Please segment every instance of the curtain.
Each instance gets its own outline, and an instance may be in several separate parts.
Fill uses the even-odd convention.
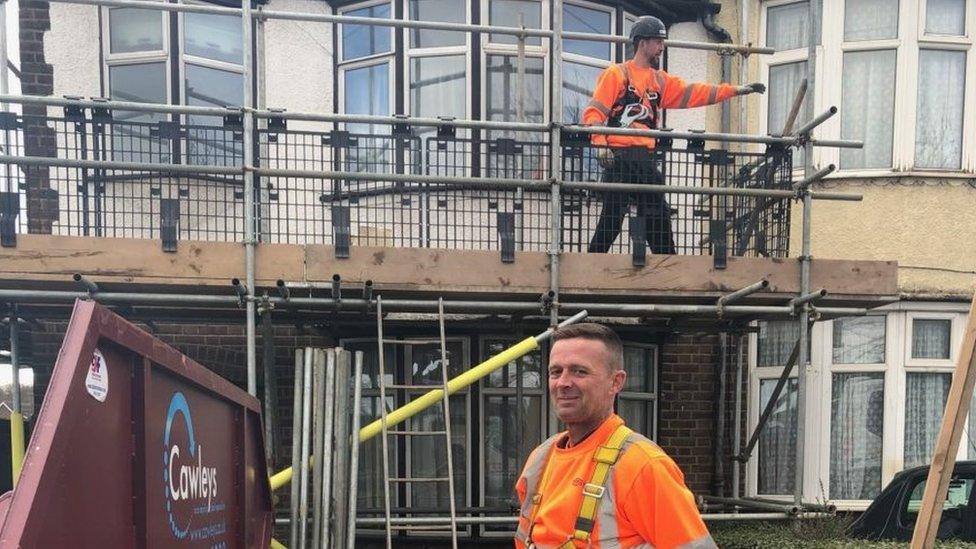
[[[810,24],[808,18],[809,9],[808,2],[804,1],[785,5],[772,7],[767,10],[767,22],[766,45],[780,51],[807,47]]]
[[[951,373],[908,373],[906,379],[906,399],[904,455],[904,468],[928,464],[940,426],[951,381]]]
[[[898,28],[898,8],[899,0],[845,0],[845,28],[844,37],[845,41],[853,41],[892,38],[897,37]]]
[[[796,321],[766,321],[759,323],[759,329],[757,351],[757,366],[762,367],[773,366],[784,366],[799,336],[799,327]]]
[[[915,167],[930,168],[960,169],[961,165],[962,129],[964,114],[966,51],[923,50],[919,54],[919,77],[917,105],[915,151]]]
[[[877,364],[885,362],[885,316],[867,316],[851,318],[837,319],[833,323],[832,363],[837,364]]]
[[[769,495],[792,494],[795,486],[797,399],[797,380],[790,378],[760,436],[759,444],[758,481],[758,494]],[[760,410],[764,409],[778,380],[774,379],[760,381]]]
[[[841,149],[840,165],[845,169],[858,168],[882,168],[892,166],[892,136],[895,90],[895,72],[896,50],[879,50],[844,53],[843,60],[841,125],[842,138],[864,141],[863,149]]]
[[[884,395],[884,374],[845,373],[833,375],[830,435],[830,499],[872,499],[880,492],[881,484]]]
[[[951,35],[960,36],[965,33],[965,0],[928,0],[926,10],[926,18],[925,33],[932,34]]]
[[[912,358],[931,359],[950,359],[950,343],[951,321],[947,319],[914,319],[912,329]]]

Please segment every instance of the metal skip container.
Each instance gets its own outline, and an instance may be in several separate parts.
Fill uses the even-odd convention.
[[[50,548],[62,547],[268,548],[273,524],[270,488],[264,454],[259,400],[98,304],[77,301],[30,442],[16,489],[0,498],[0,547]]]

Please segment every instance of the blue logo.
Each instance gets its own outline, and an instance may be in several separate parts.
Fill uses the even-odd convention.
[[[185,539],[190,531],[190,519],[181,528],[174,513],[174,504],[179,501],[200,500],[206,499],[206,511],[211,511],[212,499],[217,496],[217,467],[203,467],[202,446],[196,444],[191,412],[183,392],[175,392],[169,405],[165,425],[163,463],[163,476],[165,487],[167,516],[172,532],[179,539]],[[188,461],[181,460],[181,449],[179,445],[171,442],[173,424],[177,414],[182,414],[186,426],[188,443]]]

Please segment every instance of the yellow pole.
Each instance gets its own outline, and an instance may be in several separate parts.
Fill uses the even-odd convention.
[[[270,544],[270,549],[287,549],[287,547],[285,546],[280,542],[273,538],[272,537]]]
[[[22,414],[18,412],[11,412],[10,423],[11,449],[12,481],[12,486],[16,487],[22,467],[25,452],[24,433],[24,419]]]
[[[448,395],[453,394],[471,385],[492,372],[538,348],[540,340],[551,335],[551,331],[539,336],[529,337],[452,379],[448,383]],[[440,402],[443,397],[443,389],[434,389],[386,415],[387,427],[398,424],[415,415],[430,406]],[[366,441],[380,433],[382,429],[382,420],[377,420],[360,429],[359,434],[360,442]],[[292,468],[290,467],[272,476],[270,482],[272,490],[276,490],[289,483],[292,477]],[[585,316],[584,312],[569,320],[575,321]]]

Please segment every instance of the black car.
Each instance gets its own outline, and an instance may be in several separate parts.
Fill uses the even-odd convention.
[[[917,516],[919,512],[929,470],[929,466],[921,466],[902,471],[895,476],[891,482],[871,504],[868,508],[849,528],[850,536],[872,540],[889,539],[906,541],[911,539]],[[976,542],[976,497],[971,497],[976,479],[976,461],[962,461],[955,464],[936,539],[958,539]]]

